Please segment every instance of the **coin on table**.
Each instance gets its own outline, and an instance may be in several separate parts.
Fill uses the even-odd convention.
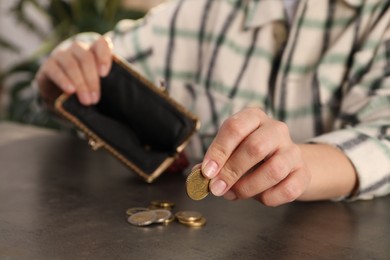
[[[162,222],[163,225],[168,225],[173,222],[176,218],[174,214],[170,214],[172,215],[167,219]]]
[[[149,210],[148,208],[140,207],[133,207],[135,208],[130,208],[126,210],[126,214],[129,216],[130,216],[136,213],[144,211],[148,211]]]
[[[180,222],[191,222],[196,221],[202,218],[203,217],[202,214],[196,211],[179,211],[181,212],[177,212],[175,215]]]
[[[200,168],[197,168],[191,172],[188,176],[186,182],[186,188],[187,194],[191,199],[196,200],[201,200],[205,198],[209,193],[209,182],[211,181],[203,176]]]
[[[156,201],[152,201],[151,204],[153,206],[156,208],[168,209],[172,209],[174,207],[174,203],[170,201],[166,200],[154,200]]]
[[[156,213],[156,218],[155,223],[165,223],[163,222],[170,218],[172,214],[169,210],[161,209],[154,209],[156,210],[151,210]]]
[[[133,225],[140,226],[144,226],[149,225],[153,223],[157,220],[157,214],[153,211],[143,211],[134,214],[128,217],[128,222]]]
[[[151,205],[148,207],[148,210],[152,210],[161,209],[163,208],[157,206]]]
[[[178,221],[181,223],[187,226],[192,227],[201,227],[205,225],[206,223],[206,219],[203,217],[200,218],[200,219],[193,221],[185,222],[187,221]]]

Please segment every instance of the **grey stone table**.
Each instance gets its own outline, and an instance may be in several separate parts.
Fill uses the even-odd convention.
[[[92,152],[84,142],[73,137],[49,131],[14,125],[4,127],[0,126],[0,134],[3,138],[0,148],[0,259],[390,259],[390,197],[367,201],[348,203],[322,202],[308,203],[295,203],[275,208],[267,208],[252,200],[231,203],[211,196],[200,202],[192,201],[186,196],[184,186],[185,178],[181,175],[164,175],[153,184],[145,184],[104,151]],[[175,222],[167,226],[135,227],[126,223],[125,210],[130,207],[145,206],[155,199],[167,199],[177,203],[174,211],[185,210],[196,210],[202,212],[208,221],[204,228],[192,229]]]

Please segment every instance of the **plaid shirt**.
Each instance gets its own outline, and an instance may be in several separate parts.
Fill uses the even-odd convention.
[[[390,193],[390,77],[390,0],[300,0],[293,23],[287,23],[282,0],[181,0],[169,2],[152,10],[144,19],[137,21],[123,20],[108,34],[113,40],[115,52],[134,64],[145,77],[159,85],[162,80],[172,96],[200,117],[202,125],[200,132],[192,141],[188,149],[191,155],[200,158],[216,134],[222,122],[229,116],[245,107],[259,106],[273,118],[286,122],[294,142],[326,143],[338,147],[346,154],[355,167],[359,180],[359,187],[352,199],[368,199]]]

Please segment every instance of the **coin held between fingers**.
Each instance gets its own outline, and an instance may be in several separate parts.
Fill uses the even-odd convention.
[[[187,178],[186,183],[186,188],[187,194],[191,199],[196,200],[201,200],[205,198],[209,193],[209,186],[210,180],[204,177],[201,171],[201,169],[197,168],[191,172]]]

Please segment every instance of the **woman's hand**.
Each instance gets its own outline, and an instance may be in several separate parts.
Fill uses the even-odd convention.
[[[261,110],[257,108],[247,108],[232,116],[224,122],[206,154],[202,166],[202,171],[206,178],[210,178],[210,191],[217,196],[223,196],[229,200],[243,199],[252,197],[269,206],[275,206],[295,200],[306,191],[310,183],[311,177],[304,161],[300,147],[291,140],[287,126],[282,122],[271,119]]]
[[[55,50],[44,63],[39,70],[36,77],[41,95],[46,100],[53,100],[62,92],[70,94],[76,93],[80,102],[84,105],[89,105],[96,104],[100,98],[100,77],[105,77],[110,72],[112,61],[112,57],[111,44],[110,40],[103,37],[101,37],[89,46],[83,43],[73,42],[67,49],[59,48]]]

